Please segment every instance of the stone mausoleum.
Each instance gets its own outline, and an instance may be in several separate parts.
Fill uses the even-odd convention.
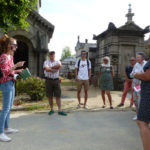
[[[134,15],[134,13],[132,13],[131,5],[129,5],[128,13],[126,14],[127,20],[127,22],[122,26],[118,28],[113,24],[115,23],[109,23],[107,30],[103,32],[96,36],[95,34],[92,39],[96,40],[97,44],[97,48],[95,60],[95,66],[94,71],[95,69],[95,76],[96,74],[99,78],[98,74],[100,66],[102,62],[104,56],[109,56],[111,60],[111,64],[113,65],[115,75],[114,79],[115,89],[121,89],[124,77],[125,67],[129,64],[129,60],[131,56],[135,56],[137,52],[141,51],[145,52],[148,56],[150,52],[148,48],[146,48],[144,40],[144,35],[149,32],[149,26],[148,26],[144,29],[143,29],[136,24],[134,22],[132,19]]]
[[[8,35],[17,39],[18,48],[14,56],[14,61],[15,63],[19,61],[26,61],[25,66],[26,67],[28,67],[32,75],[43,77],[43,63],[45,59],[48,52],[48,43],[49,43],[54,31],[54,26],[39,14],[39,9],[41,6],[41,0],[38,0],[37,7],[37,9],[32,11],[29,15],[27,19],[30,25],[29,30],[28,32],[22,29],[19,29],[19,28],[15,31],[13,30],[8,32]],[[2,34],[4,33],[0,32],[0,36],[4,35]]]

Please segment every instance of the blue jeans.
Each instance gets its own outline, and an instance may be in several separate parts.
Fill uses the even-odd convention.
[[[0,133],[4,133],[4,128],[9,128],[10,112],[13,102],[15,94],[15,89],[14,84],[12,80],[9,81],[4,83],[0,83],[0,89],[2,92],[2,104],[3,104],[1,113],[0,114]]]

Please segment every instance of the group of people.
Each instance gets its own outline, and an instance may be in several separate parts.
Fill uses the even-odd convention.
[[[150,143],[149,145],[150,137],[150,130],[148,124],[149,126],[150,118],[150,85],[150,59],[149,62],[145,61],[145,55],[143,52],[139,52],[136,54],[136,58],[132,57],[131,56],[130,63],[131,65],[126,67],[125,71],[125,75],[126,79],[124,85],[124,89],[122,97],[121,102],[118,106],[119,107],[123,106],[125,101],[126,95],[130,88],[131,90],[131,101],[130,106],[131,108],[134,103],[136,107],[136,111],[137,115],[133,119],[136,120],[139,127],[144,148],[144,150],[150,150]],[[77,93],[78,103],[77,108],[81,108],[83,104],[84,109],[88,109],[87,102],[88,96],[89,80],[91,76],[91,64],[90,60],[87,59],[87,52],[83,50],[82,52],[81,50],[81,59],[77,60],[75,66],[75,76],[77,83]],[[52,102],[53,100],[53,96],[55,96],[57,101],[58,97],[56,96],[59,96],[59,101],[60,99],[60,95],[55,94],[60,90],[60,86],[59,84],[59,89],[56,88],[58,88],[57,84],[51,82],[55,82],[55,80],[58,80],[58,75],[55,75],[58,73],[61,66],[60,62],[55,61],[55,52],[53,51],[49,53],[50,57],[50,60],[46,60],[44,63],[44,68],[45,72],[46,82],[47,96],[51,99],[49,99],[51,110],[48,115],[52,115],[54,113],[53,108]],[[99,70],[100,84],[101,94],[103,102],[103,104],[102,108],[106,108],[105,97],[105,92],[107,96],[109,101],[110,107],[110,109],[113,109],[112,103],[112,99],[110,91],[114,90],[113,81],[113,68],[110,63],[110,58],[106,56],[106,57],[103,58],[103,62],[100,67]],[[83,86],[84,88],[84,103],[81,102],[81,92]],[[60,103],[57,102],[58,106],[59,110],[58,113],[59,113],[66,116],[67,114],[61,111]],[[50,82],[49,84],[47,83]],[[51,93],[50,95],[48,94]]]
[[[77,93],[78,103],[77,108],[81,108],[82,104],[85,109],[88,109],[87,102],[88,96],[89,80],[91,77],[91,64],[90,60],[87,59],[87,52],[83,50],[82,52],[81,50],[81,59],[77,60],[75,66],[75,75],[77,83]],[[112,102],[112,98],[110,92],[114,88],[113,85],[113,69],[111,65],[110,66],[110,61],[109,57],[104,57],[103,62],[103,63],[100,68],[99,72],[100,80],[100,85],[101,93],[103,101],[104,106],[103,104],[102,108],[104,108],[106,107],[105,98],[105,93],[107,94],[110,105],[110,109],[113,109]],[[81,94],[82,85],[84,88],[84,92],[85,94],[84,99],[84,103],[81,103],[81,99],[80,92]]]
[[[131,57],[130,62],[131,62],[129,67],[128,65],[125,70],[125,75],[126,79],[124,85],[124,89],[122,97],[121,102],[118,106],[119,107],[123,106],[128,91],[131,89],[131,99],[130,106],[131,108],[134,102],[136,109],[136,111],[137,115],[133,118],[133,120],[137,120],[137,123],[139,127],[142,140],[143,144],[144,150],[150,150],[150,142],[149,144],[150,138],[150,130],[149,126],[150,118],[150,58],[147,62],[145,59],[145,54],[142,52],[138,52],[136,55],[136,59],[133,57]]]
[[[150,130],[148,125],[150,121],[150,61],[146,62],[144,53],[140,52],[136,54],[136,59],[133,57],[131,57],[130,62],[130,66],[127,66],[125,70],[125,75],[126,79],[124,85],[124,89],[122,97],[121,102],[118,106],[119,107],[123,106],[126,98],[127,93],[131,88],[131,99],[130,108],[134,103],[136,107],[137,117],[136,119],[139,126],[144,148],[144,150],[150,150],[150,143],[149,145],[150,137]],[[0,79],[0,89],[2,92],[2,102],[3,106],[0,115],[0,141],[11,141],[11,138],[7,136],[7,133],[15,133],[19,131],[17,129],[13,129],[9,127],[10,113],[14,98],[15,94],[15,90],[14,83],[15,83],[14,76],[17,73],[22,72],[23,69],[16,69],[19,67],[23,67],[24,61],[19,62],[14,65],[13,60],[14,53],[17,48],[17,43],[16,39],[4,35],[0,40],[0,69],[2,76]],[[59,79],[59,71],[61,67],[60,61],[55,61],[55,52],[50,50],[49,55],[49,60],[44,61],[43,67],[45,78],[46,94],[49,99],[49,103],[50,107],[49,115],[53,115],[55,113],[53,107],[53,97],[56,97],[56,101],[58,108],[58,115],[67,116],[67,113],[63,112],[61,106],[61,91]],[[75,76],[77,83],[77,93],[78,103],[77,108],[82,108],[82,104],[85,109],[88,109],[87,102],[88,96],[89,80],[91,76],[91,62],[87,58],[87,51],[81,51],[81,59],[77,60],[75,67]],[[105,95],[107,95],[110,105],[110,109],[113,109],[112,103],[112,99],[110,91],[114,90],[113,81],[114,72],[113,74],[113,68],[110,63],[110,57],[104,57],[103,62],[100,66],[99,70],[100,84],[101,94],[103,102],[102,108],[106,108]],[[81,102],[81,92],[83,86],[84,88],[84,103]]]

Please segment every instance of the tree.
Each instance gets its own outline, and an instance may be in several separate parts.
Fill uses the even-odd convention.
[[[70,47],[67,46],[64,48],[63,49],[61,57],[61,60],[63,60],[69,56],[71,56],[71,52]]]
[[[23,29],[28,29],[26,28],[30,25],[29,24],[26,19],[29,14],[32,10],[33,9],[35,9],[35,6],[37,2],[37,0],[0,0],[0,27],[3,32],[7,33],[7,32],[9,29],[16,30],[18,26],[19,27]]]

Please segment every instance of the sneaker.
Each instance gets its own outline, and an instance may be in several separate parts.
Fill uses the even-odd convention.
[[[82,107],[81,106],[79,103],[76,108],[78,109]]]
[[[125,105],[121,103],[118,105],[117,106],[117,107],[121,107]]]
[[[66,113],[62,111],[57,113],[59,114],[57,115],[67,116],[67,113]]]
[[[11,138],[10,138],[6,135],[3,133],[1,133],[0,136],[0,141],[7,142],[11,141]]]
[[[85,107],[83,108],[88,109],[88,106],[86,105],[83,106]]]
[[[137,115],[136,115],[131,119],[134,121],[138,120],[137,119]]]
[[[10,128],[9,128],[4,131],[6,134],[15,133],[19,132],[19,130]]]
[[[51,115],[54,114],[54,110],[52,110],[47,114]]]

